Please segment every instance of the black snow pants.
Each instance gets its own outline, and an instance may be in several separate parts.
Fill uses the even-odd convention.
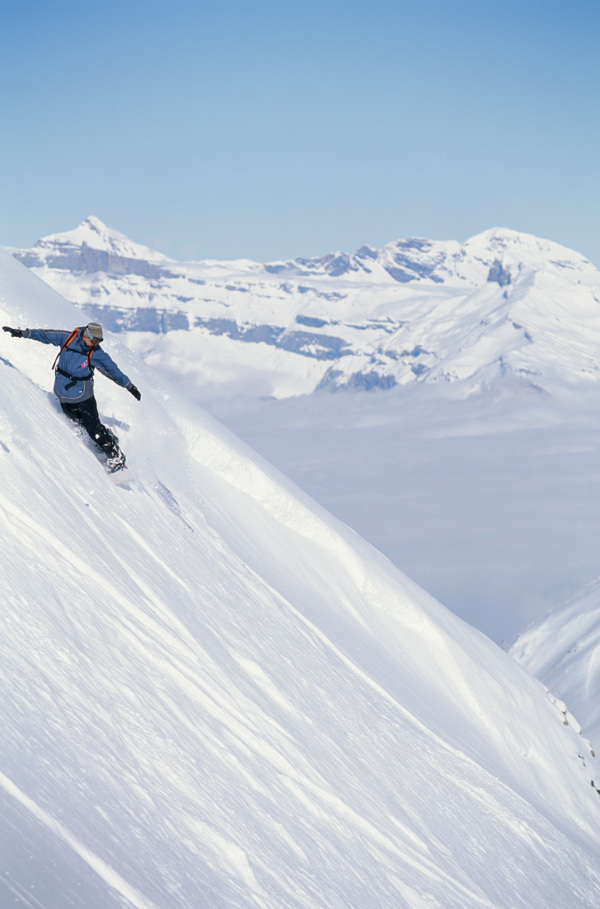
[[[96,400],[93,396],[83,401],[76,403],[67,403],[61,402],[61,408],[66,415],[85,429],[92,440],[110,457],[114,457],[118,452],[118,440],[111,430],[102,424],[99,418]]]

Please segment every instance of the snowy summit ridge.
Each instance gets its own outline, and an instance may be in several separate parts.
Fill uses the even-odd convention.
[[[0,462],[0,571],[2,578],[0,799],[3,861],[0,889],[3,903],[57,909],[188,909],[192,906],[274,909],[395,907],[453,909],[565,909],[595,909],[600,898],[598,764],[586,742],[543,687],[483,635],[468,627],[207,416],[194,402],[153,372],[107,331],[106,340],[143,392],[141,407],[99,379],[98,394],[104,419],[118,431],[137,478],[129,490],[115,488],[49,395],[48,349],[0,335]],[[77,324],[80,312],[9,256],[0,253],[0,314],[3,324]]]
[[[261,264],[247,261],[178,263],[138,246],[90,217],[74,231],[42,239],[30,250],[12,250],[13,255],[66,297],[114,331],[126,332],[128,343],[151,363],[175,363],[185,346],[195,351],[195,367],[185,379],[194,382],[201,396],[217,386],[279,397],[311,393],[316,390],[367,389],[421,384],[456,385],[465,396],[499,384],[546,390],[600,380],[600,271],[584,257],[553,242],[503,228],[486,231],[466,241],[398,240],[379,249],[364,246],[352,255],[336,253],[322,257]],[[189,332],[189,342],[182,341],[183,332]]]
[[[90,273],[103,271],[119,274],[137,274],[149,277],[154,273],[153,266],[166,266],[170,260],[165,256],[145,246],[133,242],[123,234],[116,230],[108,227],[98,218],[91,216],[86,219],[74,230],[48,236],[39,240],[31,251],[29,258],[25,257],[24,264],[29,265],[44,261],[48,267]]]
[[[271,263],[263,266],[268,272],[304,275],[310,274],[337,277],[354,272],[362,272],[381,278],[384,272],[395,281],[404,284],[416,281],[426,281],[436,283],[467,283],[477,287],[485,280],[502,284],[510,284],[511,270],[519,270],[525,262],[532,268],[553,265],[559,268],[586,267],[592,265],[584,257],[553,242],[506,228],[493,228],[477,235],[463,243],[456,241],[434,241],[424,238],[412,238],[394,241],[379,249],[364,245],[352,255],[340,252],[314,259],[297,259],[279,263]]]

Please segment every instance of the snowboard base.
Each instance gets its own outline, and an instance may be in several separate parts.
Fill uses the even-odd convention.
[[[134,476],[131,470],[126,466],[117,471],[111,472],[105,469],[107,474],[114,484],[118,486],[127,484],[133,480]]]

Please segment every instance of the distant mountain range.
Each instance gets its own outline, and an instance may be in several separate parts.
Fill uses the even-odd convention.
[[[188,362],[184,371],[200,392],[218,385],[280,397],[322,390],[387,388],[415,383],[459,383],[466,395],[502,381],[546,390],[600,379],[600,270],[578,253],[546,240],[507,229],[491,229],[464,242],[399,239],[378,249],[363,245],[355,254],[334,253],[321,257],[259,264],[248,260],[178,262],[132,241],[91,216],[72,231],[51,235],[37,242],[33,248],[8,250],[21,262],[111,331],[128,333],[127,343],[146,359],[178,371],[183,354]]]

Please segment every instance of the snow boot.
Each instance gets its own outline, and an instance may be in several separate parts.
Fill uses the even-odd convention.
[[[113,473],[124,468],[126,459],[118,444],[118,437],[109,428],[103,427],[104,432],[95,435],[96,444],[107,457],[106,465],[109,472]]]
[[[106,465],[109,473],[114,473],[125,468],[126,464],[126,459],[124,454],[117,446],[117,452],[112,456],[107,458]]]

